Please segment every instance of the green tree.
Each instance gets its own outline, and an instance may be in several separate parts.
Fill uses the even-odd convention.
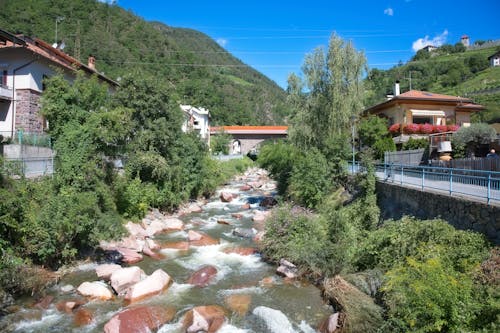
[[[342,135],[346,134],[350,129],[352,118],[358,115],[362,109],[363,90],[362,85],[362,76],[366,68],[366,60],[362,53],[356,51],[350,42],[345,42],[334,33],[329,40],[328,51],[318,48],[306,56],[302,69],[304,76],[304,82],[300,83],[297,76],[292,76],[288,81],[293,84],[288,89],[293,96],[289,98],[296,101],[295,105],[297,110],[291,121],[290,139],[298,147],[302,149],[318,148],[328,159],[332,154],[333,146],[338,145]],[[307,94],[302,93],[301,87],[306,88]]]
[[[223,132],[221,132],[216,135],[212,135],[211,138],[211,143],[210,141],[211,149],[213,154],[217,154],[221,153],[226,155],[229,154],[229,147],[232,137],[231,135]]]
[[[466,146],[469,154],[474,153],[478,150],[479,146],[483,144],[488,144],[492,142],[496,139],[496,131],[492,127],[485,123],[474,123],[467,127],[462,127],[457,131],[453,137],[453,141],[458,145],[462,145]]]

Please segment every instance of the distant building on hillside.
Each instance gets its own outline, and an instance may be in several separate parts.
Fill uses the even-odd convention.
[[[469,36],[464,34],[464,35],[461,36],[461,42],[464,46],[468,48],[470,45],[470,40]]]
[[[97,72],[95,66],[95,58],[91,56],[87,65],[68,55],[61,50],[52,46],[48,43],[37,38],[31,38],[20,35],[15,35],[4,30],[0,29],[0,135],[11,138],[17,130],[34,133],[42,133],[48,125],[39,113],[41,107],[40,102],[40,97],[45,87],[43,82],[44,78],[55,75],[57,70],[61,70],[66,80],[73,81],[76,77],[76,72],[80,70],[89,75],[97,75],[100,81],[107,84],[111,90],[117,87],[118,83]]]
[[[500,66],[500,51],[497,51],[497,52],[489,57],[488,58],[491,67],[495,67]]]
[[[433,45],[430,45],[430,44],[422,48],[424,50],[430,53],[431,52],[437,49],[437,47]]]
[[[210,114],[209,110],[199,107],[201,108],[194,107],[190,105],[180,105],[185,117],[182,127],[183,132],[193,131],[191,130],[197,131],[200,137],[209,144],[210,134],[210,130],[209,126]]]

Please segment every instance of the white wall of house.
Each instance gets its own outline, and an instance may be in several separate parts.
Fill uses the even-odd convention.
[[[493,67],[500,66],[500,55],[495,55],[490,58],[490,65]]]
[[[50,77],[55,74],[55,63],[49,60],[36,55],[23,48],[16,49],[18,50],[9,49],[9,53],[4,51],[0,53],[0,71],[7,71],[7,89],[12,93],[13,89],[27,89],[42,93],[43,87],[43,78],[46,76]],[[10,136],[11,133],[16,131],[15,124],[12,120],[15,112],[15,105],[14,101],[2,100],[0,103],[0,133],[4,136]],[[64,68],[65,78],[71,82],[75,77],[74,72],[68,69]],[[13,99],[18,100],[17,94],[14,94]]]
[[[185,115],[185,119],[182,126],[182,129],[185,133],[191,129],[197,131],[202,139],[208,140],[210,135],[209,128],[209,110],[202,108],[198,108],[188,105],[180,105],[181,108]]]

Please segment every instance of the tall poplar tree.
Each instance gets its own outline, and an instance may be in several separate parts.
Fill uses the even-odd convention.
[[[292,103],[295,113],[292,119],[292,127],[290,133],[291,141],[300,148],[304,149],[317,148],[329,158],[344,154],[348,146],[352,117],[357,117],[363,109],[362,101],[363,97],[362,77],[366,67],[366,60],[364,54],[355,50],[351,42],[346,42],[334,33],[329,40],[328,51],[320,46],[306,56],[302,68],[303,80],[293,73],[289,78],[289,99]]]

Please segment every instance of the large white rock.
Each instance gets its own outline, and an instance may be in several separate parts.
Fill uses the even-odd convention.
[[[99,279],[108,280],[109,280],[112,274],[116,271],[121,269],[123,268],[119,265],[115,264],[102,264],[98,266],[97,266],[95,270],[97,275]]]
[[[84,282],[76,289],[81,295],[102,300],[108,300],[113,298],[113,293],[109,289],[106,284],[97,281],[93,282]]]
[[[140,225],[129,221],[125,226],[125,227],[128,231],[130,235],[136,238],[144,238],[148,235],[145,229]]]
[[[126,292],[127,288],[133,285],[142,280],[146,276],[143,270],[136,266],[131,267],[123,268],[114,272],[110,278],[111,285],[117,294],[122,294]]]
[[[162,222],[166,225],[166,229],[168,230],[179,231],[184,229],[184,223],[180,219],[172,217],[164,218]]]
[[[149,276],[129,288],[128,289],[125,296],[125,300],[129,302],[134,302],[151,296],[158,295],[169,287],[173,280],[171,278],[167,273],[160,269],[158,269]]]
[[[286,316],[281,311],[270,308],[263,306],[259,306],[254,309],[252,313],[256,316],[262,319],[265,323],[270,332],[275,333],[292,333],[297,332],[293,329],[292,325]]]

